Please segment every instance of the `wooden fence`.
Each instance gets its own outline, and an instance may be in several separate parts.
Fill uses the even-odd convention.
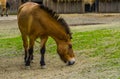
[[[68,2],[63,1],[65,2],[54,2],[51,0],[44,0],[44,4],[58,13],[85,13],[85,11],[86,13],[85,8],[87,8],[82,6],[82,1],[77,0],[73,2],[68,1]],[[105,13],[116,12],[120,12],[120,0],[95,0],[99,2],[95,2],[95,4],[93,4],[93,7],[96,9],[92,11],[95,12]]]
[[[120,12],[120,0],[114,0],[116,1],[112,1],[106,2],[108,1],[102,2],[100,0],[99,5],[99,12],[109,13],[112,12]]]
[[[19,0],[7,0],[10,5],[10,8],[9,13],[12,14],[16,14],[19,6]]]
[[[81,13],[82,11],[82,3],[80,1],[72,2],[68,1],[70,2],[54,2],[51,0],[44,0],[44,5],[47,6],[52,9],[58,13]]]
[[[85,7],[82,6],[82,1],[78,0],[75,0],[71,2],[72,1],[69,1],[65,2],[67,1],[61,2],[53,2],[53,0],[42,0],[44,1],[43,4],[48,7],[55,11],[55,12],[60,13],[85,13]],[[98,7],[95,6],[96,10],[97,8],[96,12],[104,13],[102,12],[106,13],[115,12],[120,12],[120,0],[115,0],[109,1],[109,2],[105,0],[106,1],[98,0],[99,1],[97,5]],[[20,0],[8,0],[8,2],[9,2],[11,6],[10,11],[10,13],[16,13],[19,5],[20,5]]]

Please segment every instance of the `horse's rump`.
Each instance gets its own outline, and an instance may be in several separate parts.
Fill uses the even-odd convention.
[[[24,4],[19,7],[18,12],[18,22],[20,29],[23,34],[26,34],[31,35],[31,34],[33,30],[35,34],[35,32],[39,32],[40,30],[39,31],[40,27],[40,24],[38,23],[39,19],[38,17],[40,16],[36,17],[37,14],[38,16],[38,12],[36,12],[39,5],[36,3],[32,4],[34,3],[28,2]],[[34,31],[35,29],[37,31]]]

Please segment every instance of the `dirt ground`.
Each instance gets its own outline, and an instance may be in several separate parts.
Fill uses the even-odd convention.
[[[85,51],[75,51],[76,57],[76,63],[72,66],[67,66],[62,62],[57,54],[55,55],[46,54],[46,62],[47,68],[45,69],[41,69],[39,65],[39,60],[40,56],[39,54],[35,54],[35,56],[34,63],[31,64],[31,68],[30,70],[26,70],[24,66],[23,57],[24,56],[10,57],[0,57],[0,79],[119,79],[120,77],[120,68],[116,68],[114,69],[111,67],[107,67],[103,65],[108,61],[105,61],[99,57],[92,58],[83,53],[81,53]],[[68,24],[72,26],[81,26],[103,24],[119,23],[120,21],[120,14],[75,14],[63,15],[63,14],[60,16],[64,17]],[[18,30],[16,16],[14,15],[12,15],[8,17],[0,17],[0,39],[5,38],[9,38],[14,37],[20,35],[19,31]]]

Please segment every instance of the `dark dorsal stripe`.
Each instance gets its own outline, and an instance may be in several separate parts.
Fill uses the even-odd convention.
[[[45,5],[40,5],[40,8],[44,10],[48,13],[50,14],[50,16],[57,20],[62,26],[65,30],[68,35],[69,33],[70,37],[71,39],[72,37],[69,26],[68,25],[64,19],[59,16],[59,14],[58,14],[52,10],[47,7],[43,6]]]

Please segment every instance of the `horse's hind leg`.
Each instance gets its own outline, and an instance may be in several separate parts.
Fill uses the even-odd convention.
[[[35,38],[34,37],[30,37],[29,40],[30,38],[29,43],[28,53],[25,66],[30,66],[30,63],[33,58],[33,49]]]
[[[5,8],[3,8],[1,14],[1,16],[4,16]]]
[[[28,52],[28,44],[27,35],[22,34],[23,45],[25,54],[24,59],[25,63],[26,63]]]
[[[8,16],[8,8],[6,8],[6,16]]]
[[[48,38],[48,36],[44,36],[42,37],[41,38],[41,45],[40,43],[41,47],[40,51],[41,55],[41,59],[40,62],[41,68],[46,68],[45,64],[46,66],[44,58],[45,51],[46,47],[45,49],[45,44]]]

